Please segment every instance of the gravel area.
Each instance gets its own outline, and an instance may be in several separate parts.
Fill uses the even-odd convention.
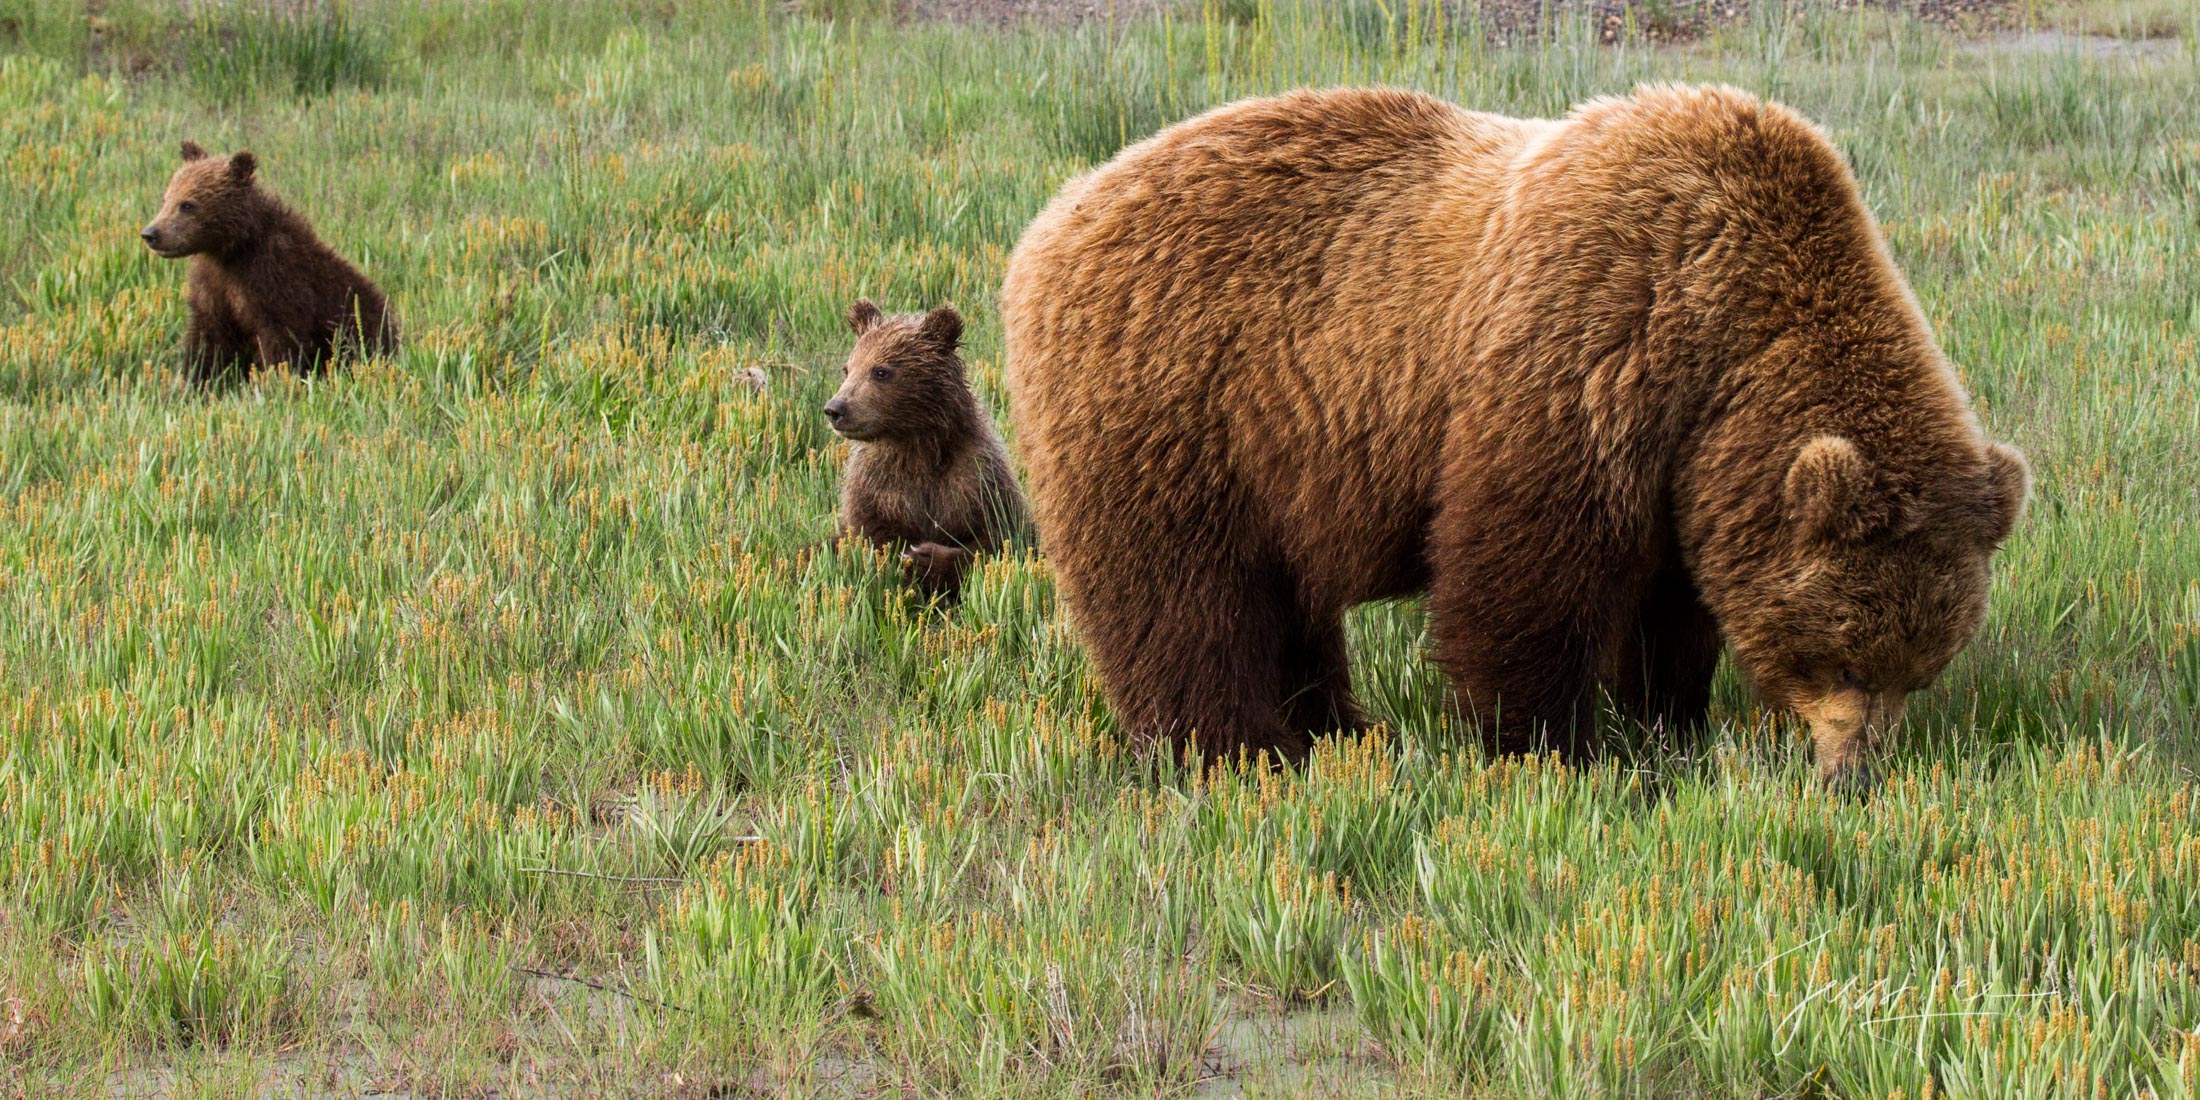
[[[1493,36],[1505,41],[1534,36],[1547,9],[1554,19],[1570,18],[1586,6],[1606,42],[1614,41],[1624,33],[1630,16],[1642,37],[1654,41],[1688,41],[1722,25],[1748,20],[1753,14],[1753,0],[1481,0],[1480,10]],[[1970,30],[1988,30],[2002,25],[2021,12],[2022,4],[2013,0],[1785,0],[1789,12],[1801,12],[1807,2],[1838,10],[1852,10],[1858,6],[1907,12],[1934,24]]]
[[[1607,42],[1624,33],[1630,17],[1643,37],[1655,41],[1688,41],[1720,25],[1750,18],[1753,0],[1450,0],[1455,12],[1478,11],[1494,39],[1508,41],[1534,37],[1549,16],[1552,20],[1573,18],[1586,7]],[[1012,24],[1028,20],[1057,23],[1146,17],[1166,9],[1197,19],[1204,5],[1195,0],[899,0],[905,19]],[[1821,3],[1841,10],[1858,4],[1906,11],[1942,25],[1984,30],[2004,25],[2022,6],[2019,0],[1784,0],[1793,11],[1808,3]],[[1225,11],[1253,8],[1253,0],[1221,4]]]

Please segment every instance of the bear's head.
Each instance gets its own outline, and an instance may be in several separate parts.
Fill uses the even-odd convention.
[[[1885,476],[1854,440],[1838,435],[1818,435],[1791,451],[1780,487],[1779,536],[1753,549],[1751,594],[1720,616],[1738,663],[1769,703],[1794,709],[1811,727],[1819,777],[1836,786],[1867,788],[1872,785],[1871,750],[1900,717],[1908,694],[1928,686],[1978,631],[1986,615],[1990,558],[2021,517],[2031,478],[2023,455],[2002,443],[1968,444],[1935,462],[1931,479]]]
[[[256,159],[251,152],[241,150],[227,158],[210,157],[197,143],[186,142],[181,146],[182,162],[166,188],[158,216],[141,230],[141,238],[152,251],[165,258],[178,258],[203,253],[221,254],[249,237],[257,211],[255,175]]]
[[[858,338],[846,365],[844,382],[823,410],[835,432],[854,441],[906,441],[933,438],[957,431],[968,405],[964,366],[957,352],[964,322],[954,307],[944,304],[922,315],[888,316],[866,298],[851,305],[845,319]]]

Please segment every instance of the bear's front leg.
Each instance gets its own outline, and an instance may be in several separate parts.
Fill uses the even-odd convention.
[[[1289,642],[1307,628],[1292,599],[1296,585],[1282,569],[1260,566],[1253,538],[1201,517],[1177,528],[1155,522],[1151,513],[1123,510],[1055,529],[1046,551],[1054,564],[1062,596],[1126,739],[1141,751],[1169,744],[1185,760],[1223,761],[1266,754],[1270,762],[1303,762],[1313,745],[1307,730],[1285,726]]]
[[[1596,757],[1597,683],[1617,655],[1626,631],[1633,627],[1649,571],[1637,536],[1614,503],[1599,493],[1587,468],[1553,471],[1547,455],[1539,462],[1507,450],[1504,441],[1467,430],[1448,449],[1441,505],[1429,532],[1430,628],[1435,656],[1466,710],[1498,752],[1557,751],[1582,762]]]
[[[254,334],[254,366],[263,369],[286,363],[294,373],[304,377],[311,377],[317,373],[327,354],[330,334],[325,330],[317,331],[307,330],[302,338],[295,334],[298,330],[272,324],[262,324]]]
[[[194,386],[204,387],[243,371],[249,365],[251,341],[235,320],[221,313],[193,308],[185,333],[183,363],[186,375]]]
[[[1557,751],[1572,761],[1587,762],[1596,756],[1595,666],[1587,633],[1561,609],[1538,621],[1467,594],[1431,598],[1430,623],[1435,658],[1451,683],[1469,717],[1480,726],[1492,751],[1509,754]]]
[[[1358,735],[1370,726],[1352,692],[1346,636],[1342,617],[1335,614],[1321,615],[1304,612],[1304,620],[1283,652],[1285,701],[1284,718],[1286,728],[1316,736],[1339,732]]]
[[[909,547],[900,554],[904,578],[927,594],[952,597],[958,594],[965,575],[972,564],[973,556],[968,550],[935,542],[924,542]]]
[[[1649,729],[1661,731],[1678,745],[1686,748],[1708,723],[1711,686],[1724,643],[1718,625],[1683,570],[1675,566],[1651,581],[1640,603],[1636,618],[1625,630],[1608,675],[1616,701],[1628,718]]]

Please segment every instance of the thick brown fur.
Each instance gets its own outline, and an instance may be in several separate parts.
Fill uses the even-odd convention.
[[[303,375],[319,373],[340,343],[382,353],[396,348],[398,326],[382,292],[361,272],[326,246],[303,218],[258,185],[254,154],[242,150],[227,158],[210,157],[195,143],[182,145],[183,162],[170,181],[158,216],[140,232],[148,247],[164,258],[188,258],[189,319],[185,340],[185,365],[194,382],[204,384],[245,370],[287,363]]]
[[[943,305],[923,315],[886,316],[867,299],[850,306],[846,320],[858,339],[847,363],[843,385],[825,409],[836,431],[853,442],[844,475],[840,514],[842,529],[881,546],[901,546],[905,573],[918,589],[950,598],[956,597],[975,553],[997,553],[1006,538],[1025,523],[1023,501],[1000,438],[968,384],[959,348],[964,321],[952,307]]]
[[[1312,92],[1238,102],[1168,129],[1065,187],[1023,235],[1003,286],[1011,400],[1041,542],[1120,721],[1140,738],[1195,736],[1203,749],[1303,755],[1313,734],[1362,724],[1351,690],[1341,616],[1354,604],[1428,591],[1435,658],[1498,747],[1591,753],[1598,686],[1641,722],[1684,730],[1702,722],[1723,640],[1766,698],[1812,717],[1828,778],[1862,772],[1869,743],[1977,630],[1985,609],[1989,555],[2015,523],[2029,484],[2021,456],[1984,438],[1838,154],[1815,125],[1734,89],[1650,86],[1552,121],[1492,117],[1398,90]]]

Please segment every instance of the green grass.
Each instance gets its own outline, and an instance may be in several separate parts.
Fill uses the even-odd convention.
[[[508,0],[205,7],[113,0],[95,20],[55,4],[0,0],[0,557],[0,1094],[237,1096],[280,1086],[425,1095],[1124,1094],[1892,1097],[2200,1096],[2200,795],[2193,782],[2200,661],[2200,26],[2149,7],[2150,52],[2085,58],[2003,50],[1874,13],[1760,18],[1684,50],[1594,47],[1578,26],[1528,49],[1494,50],[1425,6],[1232,3],[1174,21],[988,31],[879,21],[875,4],[577,2],[549,13]],[[1301,772],[1188,775],[1122,747],[1032,549],[990,563],[952,613],[911,605],[880,556],[827,542],[840,449],[817,416],[848,342],[835,318],[859,294],[903,310],[952,299],[971,317],[974,377],[996,411],[1002,400],[994,288],[1020,227],[1062,181],[1156,127],[1233,97],[1310,84],[1387,81],[1496,111],[1545,114],[1648,78],[1733,81],[1798,106],[1835,134],[1990,430],[2027,449],[2040,477],[2031,516],[1999,559],[1991,622],[1915,715],[1869,803],[1820,794],[1800,735],[1721,675],[1715,742],[1695,759],[1646,746],[1594,771],[1483,757],[1452,717],[1410,603],[1357,615],[1358,684],[1390,732],[1325,749]],[[278,376],[208,398],[178,375],[183,273],[136,244],[184,139],[259,152],[263,176],[392,293],[406,349],[312,385]]]

